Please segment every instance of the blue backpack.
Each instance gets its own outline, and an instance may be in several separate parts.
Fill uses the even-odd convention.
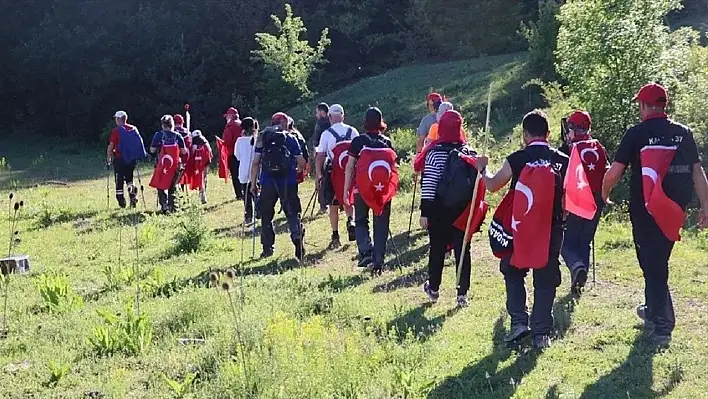
[[[130,126],[130,130],[124,126],[120,126],[118,129],[120,139],[118,145],[118,149],[121,159],[126,163],[131,163],[138,160],[143,160],[148,156],[144,146],[143,140],[137,128]]]

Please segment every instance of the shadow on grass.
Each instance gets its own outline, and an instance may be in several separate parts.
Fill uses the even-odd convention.
[[[536,367],[537,361],[542,352],[531,349],[525,344],[512,348],[503,342],[504,328],[504,321],[507,315],[502,315],[496,321],[493,328],[493,339],[494,347],[491,354],[474,364],[467,366],[460,374],[446,379],[429,393],[428,398],[449,398],[453,397],[476,398],[500,398],[507,399],[514,396],[518,387],[526,376]],[[563,338],[572,323],[572,314],[575,309],[576,297],[569,293],[555,302],[553,310],[555,321],[556,335]],[[518,355],[512,364],[498,371],[499,364],[507,360],[517,350]]]
[[[683,379],[683,371],[680,367],[672,369],[669,380],[659,392],[652,390],[653,376],[653,358],[658,353],[656,347],[650,344],[645,333],[636,335],[629,354],[623,363],[618,367],[598,380],[593,384],[586,387],[580,398],[584,399],[607,398],[660,398],[669,395],[673,390]]]
[[[29,231],[36,231],[45,229],[57,225],[70,222],[85,224],[92,218],[98,214],[98,211],[80,211],[76,212],[65,209],[61,209],[55,212],[52,211],[42,212],[35,216],[35,222],[32,227],[30,227]]]
[[[389,282],[376,285],[372,290],[373,293],[390,292],[398,289],[411,287],[421,285],[427,278],[427,270],[424,268],[419,268],[407,274],[400,276]]]
[[[446,319],[455,315],[461,309],[457,307],[449,309],[445,314],[430,318],[425,317],[425,312],[434,305],[430,302],[412,309],[405,313],[400,315],[388,323],[386,331],[395,331],[397,341],[400,345],[410,334],[416,339],[425,342],[439,331]]]
[[[211,204],[208,205],[203,208],[205,212],[210,212],[218,209],[227,205],[236,203],[237,202],[235,199],[231,199],[219,203]]]
[[[331,274],[329,274],[327,279],[319,284],[318,287],[321,291],[329,290],[336,293],[341,292],[347,289],[354,288],[364,283],[368,280],[365,276],[361,274],[345,276],[339,276],[335,277]]]

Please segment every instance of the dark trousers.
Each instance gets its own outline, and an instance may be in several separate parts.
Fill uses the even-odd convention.
[[[241,184],[241,188],[243,193],[245,193],[244,199],[245,203],[244,205],[245,209],[245,220],[253,220],[254,214],[253,216],[254,208],[254,197],[250,189],[250,183],[244,183],[246,184]]]
[[[430,286],[433,291],[438,291],[441,283],[444,262],[448,244],[452,244],[454,250],[456,262],[456,267],[459,263],[464,239],[464,232],[447,223],[433,221],[429,226],[430,249],[428,267],[428,277]],[[470,247],[467,246],[464,257],[459,285],[457,288],[457,295],[467,295],[470,284],[471,263],[470,252]]]
[[[136,167],[137,161],[129,163],[124,162],[120,157],[115,157],[113,162],[115,186],[116,186],[116,197],[119,203],[123,205],[125,204],[124,188],[127,185],[128,190],[131,201],[136,201],[137,191],[133,183],[133,179],[134,171]]]
[[[260,212],[262,220],[261,243],[265,250],[273,250],[275,242],[275,234],[272,221],[275,214],[275,206],[277,201],[280,200],[286,217],[290,233],[291,240],[295,243],[301,239],[301,223],[300,219],[301,207],[298,195],[298,187],[296,184],[290,185],[282,181],[274,181],[272,180],[262,186],[259,201]]]
[[[553,318],[552,311],[557,287],[561,284],[561,276],[559,266],[559,255],[563,239],[563,230],[560,226],[553,229],[549,251],[549,259],[546,267],[533,270],[534,300],[530,321],[531,330],[533,335],[550,335],[553,327]],[[506,288],[506,306],[512,325],[529,325],[529,315],[526,300],[527,295],[525,284],[525,278],[528,273],[529,269],[518,269],[510,265],[510,257],[505,257],[500,264],[500,270],[504,276]]]
[[[170,185],[169,189],[165,190],[157,190],[158,200],[162,212],[172,212],[176,211],[175,200],[175,194],[178,182],[183,172],[183,168],[180,167],[175,173]]]
[[[645,317],[654,323],[655,327],[654,332],[659,335],[671,335],[675,325],[675,317],[672,300],[668,285],[669,271],[668,266],[674,243],[665,237],[652,217],[646,211],[630,212],[634,242],[637,256],[642,271],[645,284]]]
[[[228,166],[230,173],[235,196],[240,201],[243,197],[243,189],[241,184],[239,180],[239,171],[240,161],[233,154],[228,157]]]
[[[580,268],[589,270],[590,262],[591,244],[596,233],[604,204],[599,194],[595,198],[598,209],[594,218],[590,220],[582,218],[573,214],[569,214],[566,221],[566,225],[561,254],[565,262],[571,273]]]
[[[355,223],[355,229],[356,241],[359,255],[363,256],[372,252],[374,266],[383,266],[389,230],[391,206],[390,202],[385,206],[382,215],[379,216],[373,215],[373,246],[369,230],[369,207],[358,193],[354,197]]]

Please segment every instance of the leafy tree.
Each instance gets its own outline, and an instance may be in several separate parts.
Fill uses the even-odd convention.
[[[671,75],[672,67],[663,56],[669,43],[669,29],[664,23],[664,17],[671,11],[680,7],[680,0],[569,0],[562,6],[558,17],[561,24],[559,32],[556,53],[558,74],[567,81],[568,88],[592,112],[596,127],[596,132],[605,139],[610,147],[617,144],[626,127],[633,121],[637,111],[629,102],[638,88],[649,81],[663,81]]]
[[[558,32],[560,25],[556,17],[558,13],[560,6],[557,0],[541,0],[538,4],[538,21],[525,22],[521,24],[520,34],[527,40],[530,54],[529,61],[530,66],[540,79],[548,81],[555,79],[555,51]]]
[[[281,104],[278,106],[291,105],[296,101],[307,98],[312,94],[308,85],[309,78],[319,65],[326,63],[324,53],[331,42],[328,36],[328,31],[326,27],[322,32],[315,48],[310,45],[307,40],[303,40],[299,37],[307,31],[301,18],[294,15],[290,5],[285,3],[285,16],[282,21],[275,15],[270,15],[277,31],[276,35],[268,33],[256,33],[256,40],[260,48],[251,52],[265,65],[267,71],[271,73],[269,88],[274,89],[272,93]]]

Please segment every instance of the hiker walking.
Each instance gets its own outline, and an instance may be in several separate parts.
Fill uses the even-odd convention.
[[[231,176],[232,184],[235,196],[238,201],[243,200],[243,192],[241,184],[238,177],[239,163],[234,154],[236,140],[242,135],[242,129],[238,111],[235,107],[230,107],[223,116],[226,120],[226,124],[223,133],[224,147],[228,153],[228,158],[227,162],[228,170]]]
[[[129,196],[130,206],[135,209],[137,202],[137,188],[133,183],[133,176],[138,160],[144,159],[147,155],[141,135],[136,127],[127,123],[128,114],[124,111],[117,111],[114,115],[116,127],[111,130],[107,152],[106,165],[113,165],[116,190],[116,198],[120,207],[125,209],[126,205],[126,200],[124,194],[124,189],[126,185]]]
[[[315,154],[317,151],[322,133],[323,132],[330,128],[331,124],[329,118],[329,105],[323,102],[318,104],[315,108],[315,123],[313,135],[311,141],[311,145]],[[318,189],[318,202],[320,205],[320,213],[325,213],[327,210],[327,202],[324,196],[323,190]],[[315,164],[317,161],[315,158]]]
[[[383,134],[387,128],[380,110],[373,106],[366,111],[364,122],[365,133],[354,138],[348,150],[349,157],[345,173],[343,196],[343,206],[354,206],[355,214],[355,231],[359,258],[358,267],[366,267],[373,264],[372,273],[382,274],[390,223],[391,203],[398,189],[397,157],[390,139]],[[369,230],[369,210],[373,212],[373,245]]]
[[[470,249],[468,245],[463,245],[470,206],[474,213],[470,231],[467,237],[471,238],[472,233],[478,231],[486,211],[482,205],[484,200],[484,186],[477,187],[478,194],[473,205],[474,190],[478,172],[476,166],[476,153],[466,146],[465,134],[462,129],[463,119],[457,111],[446,111],[439,120],[438,138],[426,147],[416,158],[414,165],[416,172],[425,172],[421,179],[420,227],[429,232],[430,248],[428,264],[428,279],[422,288],[432,302],[438,301],[445,257],[449,247],[453,248],[458,266],[462,257],[462,269],[458,271],[460,278],[457,288],[457,306],[462,307],[467,306],[467,295],[470,284],[471,264]]]
[[[180,172],[183,168],[181,157],[187,155],[187,150],[185,146],[184,140],[180,134],[174,131],[175,126],[173,117],[169,115],[164,115],[161,119],[161,130],[154,134],[150,146],[150,153],[154,155],[157,154],[157,161],[155,169],[149,185],[158,190],[158,201],[163,214],[173,213],[176,209],[175,202],[175,192],[177,183],[180,176]]]
[[[522,121],[524,148],[513,153],[507,157],[501,169],[495,175],[485,171],[484,179],[487,189],[491,192],[499,191],[511,181],[510,189],[495,212],[489,231],[490,242],[494,254],[501,258],[500,269],[504,276],[506,289],[506,309],[511,318],[510,332],[505,337],[505,342],[516,342],[531,333],[533,346],[538,349],[545,349],[551,345],[551,332],[553,325],[552,310],[557,288],[560,284],[559,255],[563,239],[563,181],[568,165],[568,157],[548,144],[549,129],[547,117],[543,112],[537,110],[526,114]],[[529,329],[529,315],[526,304],[525,278],[529,271],[533,271],[534,298]],[[478,157],[479,168],[485,168],[488,161],[486,157]]]
[[[190,135],[191,146],[190,151],[191,156],[188,161],[184,174],[191,190],[199,190],[200,200],[202,204],[206,204],[207,200],[206,191],[209,166],[213,158],[212,150],[207,140],[203,135],[201,130],[195,130]]]
[[[273,256],[275,240],[275,234],[272,221],[275,213],[275,203],[280,200],[286,217],[292,243],[295,247],[295,258],[301,262],[304,258],[304,250],[302,243],[300,213],[300,201],[298,196],[297,169],[304,169],[306,162],[302,155],[302,151],[296,138],[287,132],[288,120],[287,115],[278,112],[271,119],[271,125],[257,136],[250,181],[255,182],[260,174],[260,192],[259,205],[262,222],[261,243],[263,247],[262,258]],[[258,187],[255,183],[250,186],[252,195],[258,195]]]
[[[642,87],[632,100],[639,103],[641,122],[628,130],[622,138],[614,160],[604,179],[602,193],[603,199],[609,204],[609,195],[621,178],[627,167],[631,166],[629,211],[637,257],[645,282],[645,303],[637,307],[637,314],[642,319],[653,344],[662,347],[669,346],[675,325],[675,318],[671,295],[668,287],[669,261],[675,242],[680,239],[679,232],[685,221],[685,211],[695,189],[700,203],[699,226],[708,227],[708,183],[693,135],[689,128],[670,119],[666,112],[669,97],[666,88],[654,82]]]
[[[603,178],[608,167],[606,150],[602,144],[591,136],[591,117],[586,111],[576,110],[568,118],[568,142],[567,153],[562,146],[560,150],[570,157],[569,169],[573,178],[578,180],[574,186],[568,185],[566,189],[566,196],[579,190],[587,190],[588,199],[584,201],[576,201],[566,200],[566,208],[569,212],[566,219],[566,227],[561,254],[563,259],[571,274],[571,292],[578,295],[586,284],[590,264],[591,245],[597,230],[604,203],[601,196]],[[574,207],[568,205],[575,202],[581,211],[576,211]]]
[[[258,134],[259,126],[257,120],[248,117],[241,120],[241,126],[243,131],[243,135],[237,139],[235,146],[234,153],[239,163],[239,170],[238,177],[243,192],[246,193],[245,198],[245,211],[244,220],[246,225],[253,223],[254,213],[254,197],[251,191],[250,186],[251,182],[249,173],[253,161],[253,157],[256,139]]]
[[[316,184],[319,191],[324,197],[325,202],[329,207],[329,215],[332,234],[328,249],[334,249],[341,246],[338,228],[339,224],[339,213],[342,209],[347,217],[347,226],[348,239],[351,243],[356,240],[355,228],[353,220],[354,211],[352,206],[343,206],[344,180],[345,171],[348,158],[348,151],[352,142],[359,134],[356,128],[344,123],[344,111],[342,105],[335,104],[330,107],[328,112],[330,125],[321,135],[316,150]]]
[[[184,125],[184,117],[179,114],[174,114],[173,118],[175,125],[174,131],[180,134],[185,144],[186,154],[180,155],[181,161],[184,168],[178,171],[180,174],[178,182],[182,190],[185,191],[190,183],[190,177],[186,173],[186,166],[190,163],[190,159],[192,144],[192,137],[188,129]]]
[[[416,145],[416,153],[419,153],[423,148],[431,126],[436,123],[436,116],[438,109],[443,101],[443,99],[441,95],[437,93],[430,93],[426,98],[426,106],[429,112],[427,115],[422,118],[417,129],[418,139]]]

